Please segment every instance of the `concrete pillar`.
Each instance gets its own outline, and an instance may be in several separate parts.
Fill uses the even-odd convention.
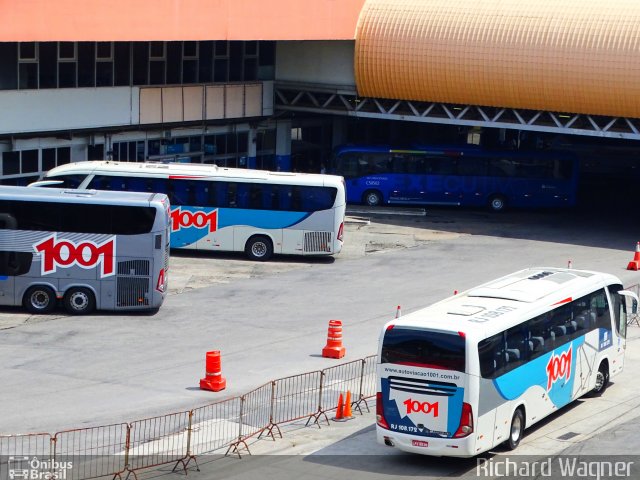
[[[255,126],[250,126],[248,131],[247,160],[247,169],[257,169],[257,130]]]
[[[291,120],[278,120],[276,127],[276,170],[281,171],[291,171],[292,166],[291,153],[291,134],[292,124]]]

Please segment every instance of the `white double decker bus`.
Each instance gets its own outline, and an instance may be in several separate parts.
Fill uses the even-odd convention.
[[[267,260],[274,254],[305,255],[334,255],[342,250],[346,206],[344,180],[340,176],[225,168],[207,164],[159,163],[125,163],[105,161],[88,161],[68,164],[54,168],[35,186],[61,186],[69,188],[167,193],[171,204],[171,248],[244,252],[253,260]]]
[[[22,305],[31,313],[50,313],[61,303],[70,314],[87,314],[95,309],[110,310],[154,310],[160,307],[167,293],[167,277],[169,254],[169,204],[166,195],[123,192],[102,192],[1,186],[0,191],[0,305],[14,306]]]
[[[472,457],[503,443],[515,450],[527,428],[588,392],[603,393],[611,377],[623,370],[626,332],[626,300],[638,302],[635,294],[624,290],[620,280],[610,274],[555,268],[532,268],[508,275],[389,322],[382,330],[378,352],[377,442],[406,451],[427,455]]]

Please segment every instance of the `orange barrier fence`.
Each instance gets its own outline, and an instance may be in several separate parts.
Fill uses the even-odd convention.
[[[191,460],[197,465],[197,457],[226,449],[225,455],[232,453],[240,455],[243,450],[250,451],[246,439],[268,435],[275,441],[276,434],[283,437],[279,425],[307,418],[307,425],[313,418],[319,427],[319,418],[327,418],[326,412],[336,409],[338,395],[348,391],[352,400],[350,404],[361,413],[360,404],[376,394],[375,371],[375,355],[321,370],[274,380],[243,395],[189,410],[125,423],[60,431],[53,435],[47,433],[0,435],[0,478],[63,478],[67,480],[85,480],[103,477],[119,478],[133,476],[137,478],[137,471],[168,464],[174,464],[174,470],[180,466],[185,472]]]

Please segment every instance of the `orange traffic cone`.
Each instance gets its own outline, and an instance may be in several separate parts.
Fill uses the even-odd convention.
[[[328,358],[341,358],[345,356],[346,350],[342,343],[342,322],[339,320],[330,320],[329,324],[327,342],[326,346],[322,349],[322,356]]]
[[[336,421],[345,421],[344,414],[344,410],[343,395],[344,394],[340,393],[336,410],[336,414],[334,418],[331,420]]]
[[[398,318],[401,316],[401,307],[399,304],[397,307],[396,314],[395,318],[397,319]]]
[[[640,242],[637,242],[636,248],[633,260],[628,264],[627,269],[628,270],[633,270],[635,271],[640,270]]]
[[[354,417],[352,413],[351,402],[351,395],[350,390],[347,390],[345,402],[343,411],[343,415],[345,419],[353,419]]]
[[[220,391],[226,388],[226,379],[222,377],[221,368],[221,356],[220,351],[211,351],[206,353],[206,377],[200,380],[200,388],[206,390],[214,391],[215,392]]]

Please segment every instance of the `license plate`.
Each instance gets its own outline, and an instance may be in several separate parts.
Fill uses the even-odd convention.
[[[412,445],[416,447],[428,447],[428,443],[427,441],[417,440],[412,440]]]

